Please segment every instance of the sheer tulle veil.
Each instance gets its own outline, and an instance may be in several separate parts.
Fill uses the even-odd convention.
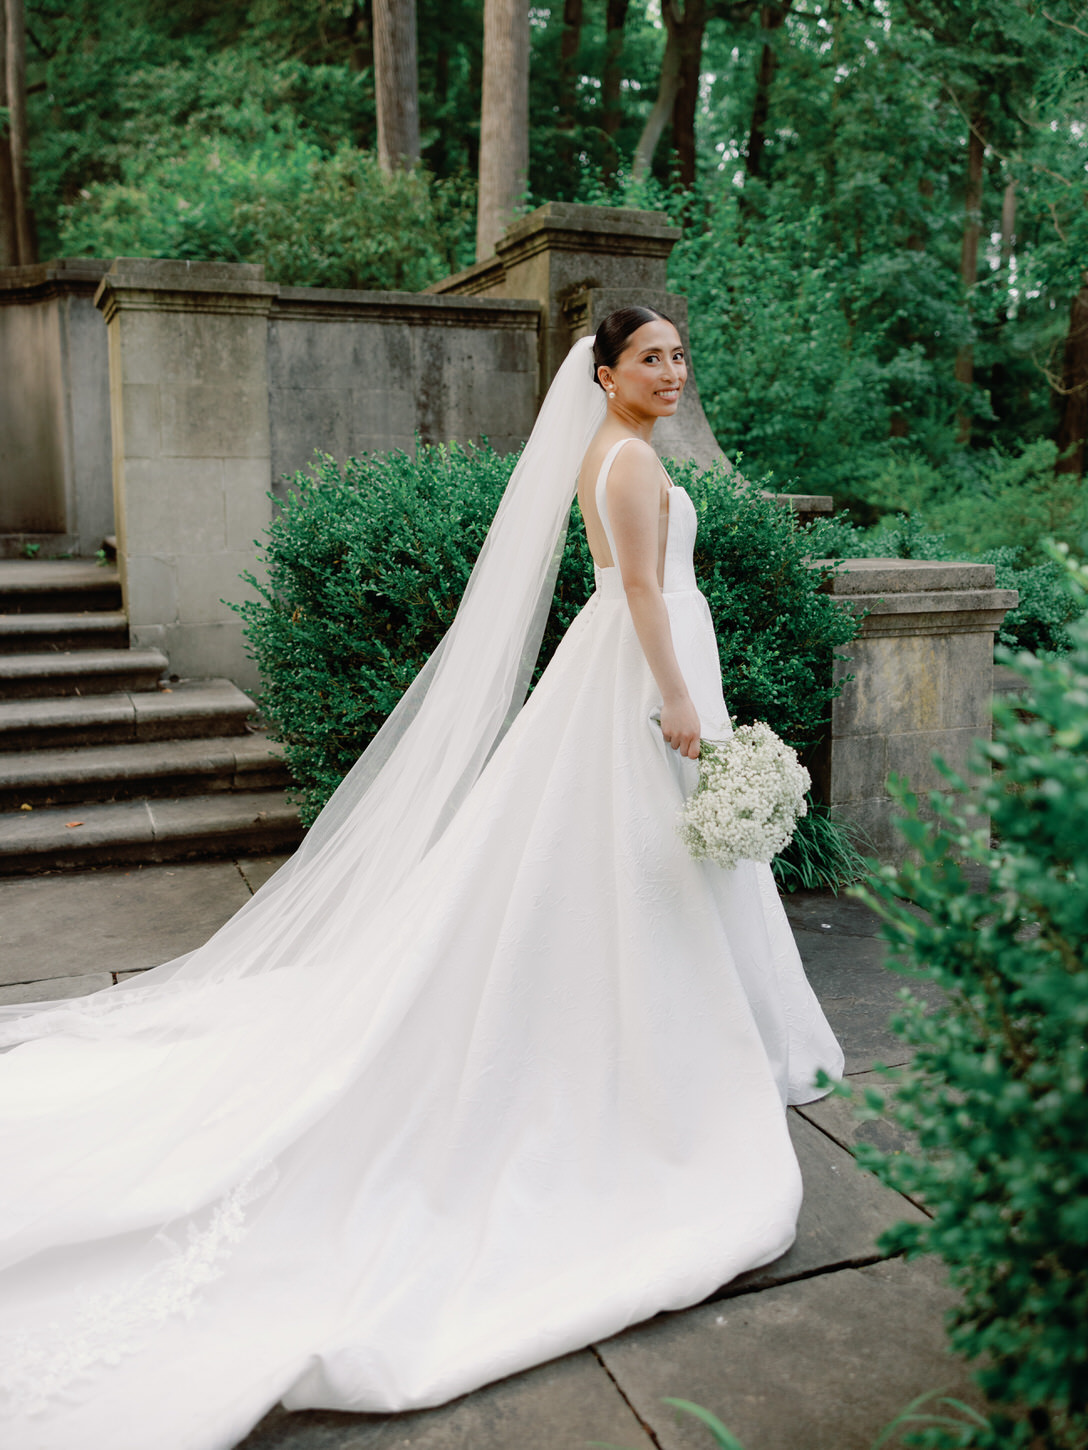
[[[576,341],[554,380],[497,511],[451,627],[368,748],[335,792],[293,857],[222,930],[202,948],[93,998],[0,1008],[0,1046],[58,1029],[94,1031],[93,1024],[137,1004],[144,1032],[156,1017],[154,990],[166,983],[197,988],[271,971],[290,972],[300,929],[316,925],[346,890],[370,917],[383,907],[443,831],[524,700],[546,621],[580,462],[605,412],[604,395],[593,379],[592,336]],[[162,1028],[172,1031],[169,1000],[176,992],[162,996]]]

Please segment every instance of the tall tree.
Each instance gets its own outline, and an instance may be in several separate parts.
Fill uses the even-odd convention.
[[[559,86],[559,113],[557,119],[559,163],[568,173],[574,170],[576,159],[575,133],[578,92],[578,58],[583,20],[583,0],[564,0],[563,13],[563,26],[560,43]]]
[[[677,85],[672,114],[673,144],[677,158],[680,183],[685,186],[693,185],[696,178],[696,147],[695,124],[699,98],[703,41],[708,15],[707,0],[686,0],[679,15],[679,6],[675,4],[665,8],[672,10],[677,34]]]
[[[684,12],[676,0],[662,0],[661,11],[666,31],[666,43],[662,59],[656,99],[645,122],[633,156],[632,171],[636,179],[643,178],[649,173],[658,144],[672,117],[681,81],[681,30]]]
[[[1062,376],[1056,390],[1061,410],[1061,418],[1056,439],[1059,450],[1056,471],[1084,477],[1088,436],[1088,271],[1082,274],[1082,284],[1071,305],[1069,326],[1065,339]]]
[[[662,59],[657,97],[645,124],[635,151],[632,170],[637,178],[649,172],[660,139],[670,122],[673,147],[677,159],[680,182],[686,186],[694,185],[697,171],[696,119],[699,110],[704,38],[708,21],[716,17],[736,24],[748,20],[756,8],[755,0],[674,0],[662,0],[661,15],[666,31],[666,43]],[[786,10],[792,0],[785,0]]]
[[[528,182],[528,102],[530,37],[528,0],[484,0],[484,57],[481,114],[476,256],[478,261],[494,254],[498,241],[514,216]]]
[[[605,25],[605,48],[602,72],[602,131],[611,144],[605,167],[606,174],[614,176],[620,155],[614,141],[623,121],[622,93],[624,32],[630,0],[606,0]]]
[[[964,294],[969,302],[978,279],[978,263],[979,245],[982,229],[982,203],[987,119],[982,96],[976,96],[970,114],[968,128],[967,159],[964,198],[964,220],[961,248],[960,276]],[[969,337],[957,349],[954,372],[957,381],[965,390],[965,396],[974,384],[974,343]],[[965,443],[970,441],[972,422],[968,406],[964,403],[958,411],[958,442]]]
[[[373,0],[373,26],[378,155],[381,167],[386,173],[413,167],[420,159],[419,102],[416,15],[415,0]]]
[[[7,110],[7,125],[0,144],[0,260],[5,265],[28,265],[38,260],[36,230],[30,205],[29,186],[26,72],[26,32],[23,0],[0,0],[3,61],[0,102]]]
[[[761,175],[769,115],[771,89],[778,63],[777,53],[770,35],[783,25],[791,8],[792,0],[779,0],[779,3],[763,4],[759,6],[759,23],[763,38],[758,65],[756,91],[749,131],[746,160],[746,172],[753,177]]]
[[[15,214],[15,195],[8,125],[0,118],[0,266],[12,266],[18,263],[18,244]],[[7,45],[7,18],[5,0],[0,0],[0,112],[6,113],[8,108],[7,69],[6,63]]]

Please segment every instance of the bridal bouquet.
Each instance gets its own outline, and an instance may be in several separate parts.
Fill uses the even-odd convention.
[[[742,860],[767,863],[790,842],[796,821],[808,811],[804,795],[812,782],[808,771],[801,765],[795,751],[783,742],[764,722],[739,727],[726,741],[701,741],[698,784],[680,811],[679,831],[693,858],[711,860],[730,870]]]

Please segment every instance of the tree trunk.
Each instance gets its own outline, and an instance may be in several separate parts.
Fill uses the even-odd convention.
[[[380,166],[387,174],[399,169],[409,169],[420,160],[417,46],[415,0],[373,0],[373,27],[378,153]]]
[[[685,0],[681,16],[675,3],[671,7],[678,32],[679,60],[678,86],[673,112],[673,144],[677,155],[680,183],[685,186],[693,185],[696,178],[696,159],[695,128],[700,86],[702,50],[707,17],[706,0]]]
[[[25,55],[25,17],[23,0],[0,0],[4,16],[4,94],[1,101],[8,109],[7,129],[0,147],[0,247],[8,265],[30,265],[38,260],[36,232],[29,198],[29,172],[27,160],[27,134]]]
[[[15,197],[7,123],[0,122],[0,267],[17,266],[18,256],[17,234],[15,224]],[[0,0],[0,108],[6,111],[8,104],[6,55],[7,51],[7,23],[6,0]]]
[[[484,58],[480,136],[479,186],[476,254],[479,261],[494,254],[498,241],[514,216],[528,181],[529,10],[527,0],[484,0]]]
[[[447,176],[449,169],[449,129],[445,122],[450,80],[450,53],[446,42],[440,42],[435,57],[434,82],[434,100],[442,121],[435,129],[436,134],[428,149],[428,163],[431,170],[439,177]]]
[[[1055,466],[1055,472],[1084,476],[1086,459],[1086,440],[1088,436],[1088,271],[1082,274],[1082,284],[1071,305],[1070,320],[1064,348],[1062,380],[1059,392],[1062,409],[1062,415],[1056,439],[1061,456]]]
[[[757,84],[746,157],[746,173],[754,178],[761,175],[766,139],[770,94],[777,63],[776,53],[769,40],[765,39],[761,51],[757,74]],[[775,4],[760,5],[760,26],[765,35],[782,26],[792,5],[792,0],[781,0]]]
[[[981,233],[981,209],[985,150],[986,118],[980,107],[973,109],[969,124],[967,177],[965,192],[965,217],[961,251],[961,279],[969,310],[971,290],[977,282],[979,241]],[[974,384],[973,343],[969,341],[961,345],[957,352],[955,363],[955,379],[967,390]],[[957,415],[958,424],[957,441],[963,445],[970,441],[972,420],[964,400]]]
[[[372,28],[368,19],[366,5],[356,2],[345,18],[345,33],[347,41],[347,60],[349,68],[353,74],[361,74],[373,65],[373,45]]]
[[[583,0],[565,0],[563,14],[563,28],[561,37],[558,94],[557,140],[560,165],[567,176],[572,175],[575,164],[575,139],[578,69],[577,64],[583,19]]]
[[[606,15],[605,54],[602,75],[602,131],[613,142],[604,167],[608,176],[614,176],[620,158],[614,140],[622,124],[623,112],[621,101],[623,73],[622,59],[625,24],[630,0],[606,0]]]
[[[1016,219],[1016,182],[1011,180],[1007,183],[1003,196],[1001,222],[1001,243],[1000,258],[1002,271],[1007,275],[1010,268],[1014,250]]]
[[[644,178],[649,172],[658,143],[672,115],[680,84],[680,65],[681,55],[678,28],[671,17],[676,7],[675,0],[662,0],[662,14],[666,22],[667,36],[660,74],[658,93],[653,107],[645,123],[634,153],[632,170],[635,180]]]

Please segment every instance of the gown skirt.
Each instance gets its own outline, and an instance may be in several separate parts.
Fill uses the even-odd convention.
[[[675,819],[697,769],[666,746],[655,718],[661,703],[614,568],[597,570],[596,589],[449,826],[393,896],[376,912],[314,862],[292,884],[292,914],[262,964],[206,985],[160,980],[145,991],[106,991],[100,1014],[55,1012],[33,1039],[0,1057],[0,1244],[0,1445],[15,1450],[229,1450],[273,1403],[383,1413],[429,1406],[610,1335],[658,1312],[693,1305],[738,1274],[779,1257],[793,1241],[802,1185],[783,1106],[817,1097],[816,1070],[840,1074],[843,1057],[807,982],[768,867],[744,862],[731,873],[687,855]],[[713,624],[691,568],[697,513],[684,490],[670,489],[664,588],[674,645],[707,737],[729,733]],[[239,918],[201,950],[245,953],[261,935]],[[605,527],[608,457],[597,498]]]

